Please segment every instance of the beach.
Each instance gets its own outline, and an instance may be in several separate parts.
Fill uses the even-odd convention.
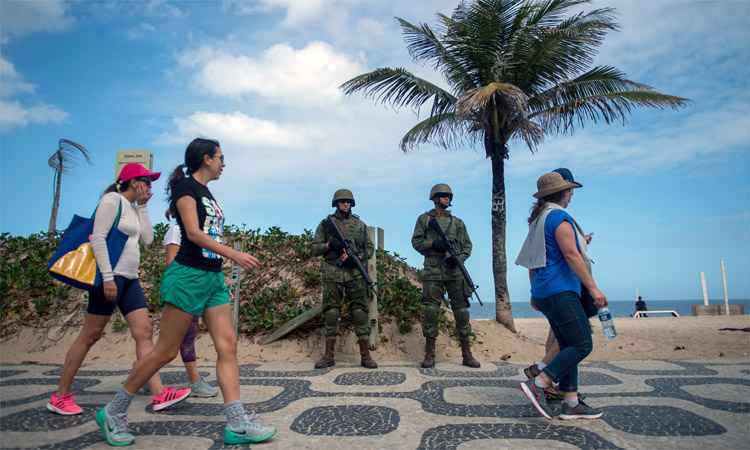
[[[707,358],[715,359],[719,358],[750,359],[750,333],[739,331],[720,331],[721,328],[750,328],[750,316],[693,317],[689,316],[639,319],[619,318],[615,321],[619,337],[611,341],[606,340],[596,319],[591,320],[594,337],[594,349],[587,361],[611,361],[657,359],[680,360]],[[475,354],[480,361],[503,361],[525,363],[539,360],[544,354],[543,346],[548,328],[545,319],[515,319],[518,334],[513,334],[492,320],[473,320],[472,324],[476,337],[473,347]],[[66,352],[78,333],[78,328],[72,327],[63,332],[57,327],[47,329],[27,328],[0,343],[2,363],[30,362],[62,364]],[[305,337],[290,337],[265,346],[257,344],[257,338],[241,337],[238,347],[239,363],[296,362],[311,366],[322,350],[322,340],[318,333]],[[397,362],[422,361],[424,341],[418,326],[408,334],[400,335],[392,324],[383,324],[381,340],[374,354],[375,360]],[[116,332],[108,328],[103,338],[92,349],[86,359],[88,364],[117,363],[134,359],[134,343],[128,332]],[[460,362],[460,349],[455,339],[441,333],[438,340],[437,363]],[[337,342],[337,361],[356,362],[358,358],[353,332],[346,332]],[[216,360],[208,332],[202,331],[195,343],[201,364],[209,364]]]

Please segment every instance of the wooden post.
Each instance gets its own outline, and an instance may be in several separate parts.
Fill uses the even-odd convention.
[[[377,284],[378,280],[377,265],[377,250],[375,250],[367,262],[367,266],[368,272],[374,284],[374,288],[370,292],[370,296],[368,306],[368,318],[370,325],[369,346],[371,350],[375,350],[378,341],[379,327],[379,316],[377,298]],[[367,233],[370,240],[377,249],[382,249],[382,242],[376,238],[382,235],[382,229],[368,226]]]
[[[724,301],[725,311],[725,315],[730,315],[729,305],[728,298],[728,291],[727,280],[726,267],[725,263],[723,259],[721,259],[721,269],[723,288]]]
[[[235,335],[239,338],[239,313],[240,291],[241,267],[237,263],[233,261],[232,266],[231,278],[233,283],[232,287],[233,297],[233,320],[235,331]],[[235,241],[233,245],[235,250],[241,251],[241,247],[239,242]]]
[[[287,322],[271,334],[264,337],[259,340],[260,345],[265,345],[274,342],[322,313],[322,304],[318,304],[311,309],[303,313]]]
[[[708,306],[709,304],[708,292],[707,287],[706,281],[705,274],[704,272],[700,272],[700,277],[702,289],[704,304],[704,306]]]

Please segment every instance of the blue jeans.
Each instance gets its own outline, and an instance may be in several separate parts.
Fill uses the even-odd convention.
[[[576,392],[578,388],[578,364],[589,355],[593,348],[590,325],[582,306],[578,294],[571,291],[566,291],[546,298],[534,299],[534,303],[546,317],[559,344],[561,350],[555,357],[543,370],[549,377],[559,383],[559,390],[565,392]]]

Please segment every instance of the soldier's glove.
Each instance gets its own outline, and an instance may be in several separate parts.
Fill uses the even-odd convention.
[[[433,250],[434,250],[441,253],[447,252],[448,248],[447,244],[441,239],[437,239],[433,241],[431,246]]]
[[[344,249],[344,243],[340,240],[339,239],[334,237],[329,240],[328,243],[329,250],[338,254]]]
[[[445,259],[446,266],[452,269],[457,267],[458,265],[458,261],[456,257],[452,256],[449,257]]]

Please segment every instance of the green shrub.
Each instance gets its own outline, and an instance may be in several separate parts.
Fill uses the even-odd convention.
[[[320,258],[311,256],[312,231],[308,230],[299,235],[289,234],[274,226],[263,232],[259,229],[249,229],[244,226],[226,226],[224,237],[227,244],[239,248],[256,256],[262,264],[260,268],[242,273],[239,289],[241,329],[245,334],[271,331],[316,304],[321,298]],[[4,324],[0,331],[0,337],[10,335],[22,325],[48,324],[64,317],[76,303],[72,301],[81,292],[54,280],[47,273],[46,266],[61,236],[38,233],[23,237],[2,233],[0,237],[0,321]],[[415,269],[411,268],[399,254],[378,251],[378,288],[379,308],[382,322],[394,321],[401,332],[407,333],[421,318],[421,293]],[[140,278],[150,311],[157,313],[160,309],[159,291],[165,267],[162,240],[168,225],[160,223],[154,226],[154,242],[141,248]],[[227,276],[231,275],[232,262],[225,259],[224,271]],[[445,318],[441,316],[441,322],[444,326]],[[121,325],[114,322],[113,329]]]

